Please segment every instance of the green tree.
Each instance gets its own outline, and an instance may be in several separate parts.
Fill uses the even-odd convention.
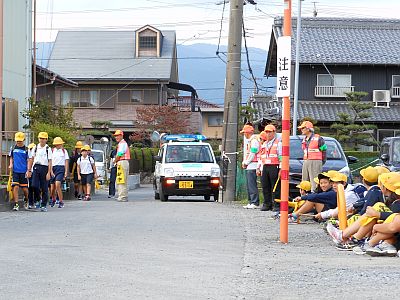
[[[370,131],[378,128],[374,125],[370,124],[365,124],[364,121],[368,121],[372,114],[369,110],[373,107],[373,103],[364,101],[361,100],[369,94],[366,92],[350,92],[346,94],[346,99],[350,107],[352,112],[351,114],[345,113],[338,113],[339,122],[332,125],[330,127],[336,131],[335,137],[339,142],[344,143],[350,148],[355,150],[359,150],[360,145],[371,146],[376,145],[376,141],[371,134]]]

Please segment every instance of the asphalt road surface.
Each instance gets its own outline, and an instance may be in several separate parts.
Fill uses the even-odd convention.
[[[279,223],[270,218],[270,213],[243,209],[237,203],[233,205],[201,201],[195,197],[188,199],[177,197],[165,202],[154,200],[151,186],[146,186],[129,193],[130,202],[122,203],[107,198],[104,191],[97,194],[91,202],[67,201],[64,209],[52,208],[46,213],[26,211],[0,213],[0,299],[318,299],[374,299],[397,299],[400,258],[371,258],[337,251],[328,237],[317,224],[299,225],[290,225],[288,246],[278,243]]]

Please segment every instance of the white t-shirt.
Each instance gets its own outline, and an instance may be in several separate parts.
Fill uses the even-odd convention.
[[[82,156],[80,157],[79,157],[77,161],[77,165],[79,165],[80,169],[80,174],[89,174],[94,173],[93,170],[92,164],[96,163],[95,162],[93,158],[89,156],[86,156],[86,158]]]
[[[65,161],[68,160],[69,160],[69,156],[67,150],[63,149],[65,148],[56,149],[58,148],[53,148],[52,153],[52,166],[65,166]]]
[[[51,148],[47,145],[46,145],[43,147],[39,144],[32,149],[33,164],[37,164],[41,165],[48,166],[49,160],[52,160],[52,153]],[[47,150],[47,154],[46,152]]]

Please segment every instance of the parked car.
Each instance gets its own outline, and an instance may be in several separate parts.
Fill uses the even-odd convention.
[[[380,164],[385,166],[389,168],[391,171],[395,171],[396,172],[400,171],[400,137],[386,137],[388,138],[384,138],[381,144],[381,148],[379,157],[380,161]]]
[[[92,149],[90,153],[91,153],[91,155],[94,159],[95,160],[95,164],[98,176],[98,180],[100,184],[103,184],[105,182],[106,178],[106,160],[104,151],[100,150]]]
[[[323,167],[323,172],[330,170],[336,170],[348,176],[350,183],[352,179],[349,164],[357,162],[359,160],[355,157],[351,156],[346,157],[340,144],[336,139],[329,137],[323,137],[327,146],[327,160]],[[302,146],[301,146],[304,136],[298,135],[300,136],[290,136],[290,147],[289,180],[290,190],[289,192],[291,196],[298,195],[298,190],[296,186],[301,180],[302,176],[303,154]]]

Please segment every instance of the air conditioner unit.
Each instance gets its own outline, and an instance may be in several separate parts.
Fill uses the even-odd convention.
[[[382,107],[383,104],[383,107],[389,107],[389,104],[391,100],[390,91],[391,90],[373,90],[373,102],[375,103],[375,107]]]

